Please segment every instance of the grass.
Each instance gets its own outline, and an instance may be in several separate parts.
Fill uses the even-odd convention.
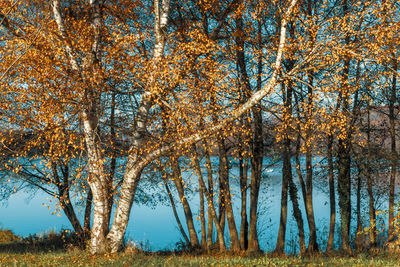
[[[20,254],[4,253],[0,253],[0,265],[3,266],[400,266],[399,255],[391,257],[382,255],[377,257],[371,257],[365,254],[361,254],[356,257],[333,257],[321,256],[306,258],[291,257],[273,258],[266,256],[252,258],[239,256],[219,255],[210,256],[170,255],[163,255],[139,253],[132,254],[128,253],[108,254],[99,256],[95,256],[79,251],[70,251],[68,252],[28,253]]]
[[[99,255],[91,255],[85,251],[80,249],[76,246],[77,242],[76,236],[66,231],[58,233],[50,232],[44,234],[31,236],[23,239],[14,236],[11,232],[7,232],[3,240],[0,239],[0,266],[166,266],[170,267],[175,266],[400,266],[400,254],[390,254],[386,251],[375,251],[374,254],[359,254],[353,257],[349,257],[338,254],[318,254],[308,257],[272,257],[272,255],[246,256],[224,254],[204,255],[201,254],[197,255],[183,252],[179,253],[169,252],[147,252],[135,247],[129,246],[126,251],[122,253]]]

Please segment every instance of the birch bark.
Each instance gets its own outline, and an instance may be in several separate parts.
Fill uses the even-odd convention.
[[[106,174],[104,166],[105,159],[101,149],[99,133],[99,112],[101,88],[97,88],[88,82],[92,77],[88,77],[84,74],[83,69],[93,70],[89,75],[94,75],[97,67],[99,55],[101,48],[101,25],[102,23],[100,11],[101,0],[89,0],[92,17],[91,24],[94,33],[92,43],[91,51],[86,57],[85,64],[79,64],[72,45],[68,36],[61,10],[60,0],[53,0],[53,14],[58,27],[59,34],[62,40],[65,44],[65,51],[72,69],[81,84],[86,86],[79,91],[79,102],[82,103],[79,112],[83,132],[86,145],[86,149],[88,160],[88,171],[89,175],[88,183],[91,189],[93,197],[93,223],[91,231],[90,249],[91,253],[102,253],[106,251],[105,233],[108,231],[106,221],[109,207],[107,193]]]
[[[151,160],[157,158],[146,157],[143,159],[139,159],[138,155],[131,155],[128,159],[123,181],[120,192],[120,197],[117,206],[113,224],[107,237],[110,243],[110,248],[112,252],[116,252],[122,248],[122,242],[126,229],[137,185],[139,181],[140,175],[143,169]],[[160,7],[159,0],[154,0],[155,24],[155,44],[153,57],[155,72],[163,54],[167,36],[166,36],[168,20],[170,9],[170,0],[163,0]],[[148,91],[143,94],[141,103],[138,112],[132,137],[132,150],[136,150],[140,148],[144,141],[147,117],[151,106],[151,92]],[[148,87],[153,86],[155,80],[149,80]]]

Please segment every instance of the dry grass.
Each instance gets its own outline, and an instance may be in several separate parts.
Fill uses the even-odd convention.
[[[363,253],[350,257],[337,252],[329,254],[316,254],[305,257],[273,257],[272,255],[252,254],[250,255],[245,253],[236,255],[225,253],[204,254],[199,251],[172,251],[152,252],[144,251],[143,248],[135,246],[128,246],[123,253],[99,255],[91,255],[77,245],[76,237],[71,233],[64,231],[60,233],[49,232],[41,235],[36,235],[23,239],[13,236],[14,240],[0,244],[0,266],[166,266],[170,267],[175,266],[400,266],[400,255],[387,250],[377,250],[370,253]],[[7,231],[7,235],[11,235]]]

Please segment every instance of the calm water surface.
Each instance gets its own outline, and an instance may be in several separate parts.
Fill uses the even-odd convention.
[[[53,230],[58,231],[62,229],[71,229],[71,225],[64,214],[52,215],[54,208],[54,204],[50,204],[50,209],[42,204],[49,204],[45,194],[39,191],[33,198],[24,193],[19,193],[10,198],[8,202],[0,206],[0,227],[12,230],[15,234],[25,237],[31,234],[42,233]],[[142,245],[152,250],[173,249],[181,237],[171,207],[160,204],[153,208],[142,205],[134,204],[126,234],[126,239]],[[260,233],[260,244],[262,249],[269,251],[274,249],[277,235],[280,212],[281,166],[279,162],[274,168],[266,167],[264,171],[266,177],[261,187],[259,204],[260,216],[258,228]],[[327,231],[329,214],[329,200],[326,186],[314,186],[314,197],[313,201],[319,235]],[[289,220],[287,234],[287,240],[297,240],[297,227],[293,218],[291,202],[289,200],[288,215]],[[237,225],[240,225],[239,214],[239,192],[237,186],[233,186],[234,204]],[[190,200],[195,220],[199,213],[198,194]],[[287,252],[295,252],[292,245],[288,241]],[[181,206],[179,206],[181,222],[185,222]],[[231,169],[232,176],[238,176],[238,169]],[[264,165],[268,166],[272,159],[264,159]],[[303,211],[303,218],[305,218],[304,207],[300,207]],[[82,210],[77,216],[83,217]],[[200,231],[199,221],[196,230]],[[188,178],[195,181],[194,177]],[[301,198],[299,204],[303,203]]]

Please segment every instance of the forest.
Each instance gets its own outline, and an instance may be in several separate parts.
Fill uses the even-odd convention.
[[[259,234],[261,206],[260,190],[269,178],[269,163],[279,166],[279,185],[273,192],[279,199],[279,223],[276,228],[274,255],[287,254],[289,220],[295,222],[298,255],[339,251],[345,255],[376,249],[400,249],[399,176],[399,78],[400,3],[396,0],[221,0],[88,0],[9,0],[0,2],[0,194],[3,201],[19,190],[42,191],[57,201],[57,210],[67,217],[75,233],[91,254],[122,252],[128,221],[136,214],[131,212],[132,207],[147,201],[160,201],[170,206],[185,245],[191,251],[234,253],[261,251]],[[326,233],[317,232],[316,184],[326,185],[329,214]],[[84,210],[83,216],[77,212],[78,207]]]

